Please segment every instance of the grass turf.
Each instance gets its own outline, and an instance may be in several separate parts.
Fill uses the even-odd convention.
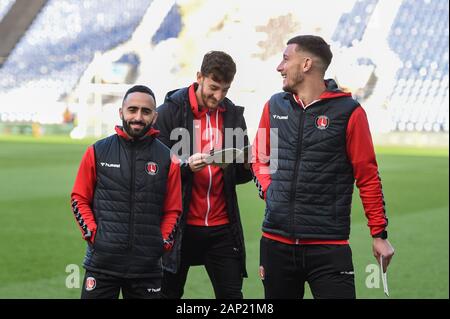
[[[87,146],[87,141],[75,142],[62,138],[38,139],[8,138],[0,137],[0,223],[2,227],[0,238],[2,256],[0,260],[0,298],[79,298],[80,288],[66,289],[66,267],[70,264],[81,265],[85,247],[70,208],[70,193],[81,157]],[[378,159],[390,224],[389,235],[396,252],[388,273],[391,298],[449,298],[449,279],[448,179],[448,149],[383,148],[377,148]],[[254,186],[249,183],[238,187],[238,191],[246,242],[249,278],[244,280],[244,297],[249,298],[263,298],[263,289],[258,274],[260,228],[265,204],[258,197]],[[355,191],[352,220],[351,244],[355,267],[357,294],[358,298],[384,298],[382,288],[368,289],[365,284],[367,265],[376,263],[371,251],[371,241],[357,191]],[[210,282],[203,267],[192,267],[186,284],[185,298],[212,298],[213,294]],[[307,291],[306,298],[311,296]]]

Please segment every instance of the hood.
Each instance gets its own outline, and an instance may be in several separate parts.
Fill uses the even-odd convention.
[[[187,101],[188,93],[188,88],[186,87],[184,88],[176,89],[168,92],[165,97],[164,102],[165,103],[170,102],[180,106],[184,104],[185,101]]]
[[[320,99],[330,99],[340,97],[352,97],[352,94],[349,92],[344,92],[340,90],[335,80],[331,79],[327,79],[326,81],[325,79],[326,90],[321,94]]]

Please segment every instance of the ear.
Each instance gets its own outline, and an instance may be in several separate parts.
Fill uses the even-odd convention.
[[[158,117],[158,112],[155,111],[155,114],[151,124],[154,125],[155,125],[156,121]]]
[[[313,61],[311,58],[307,57],[304,62],[303,67],[304,72],[306,72],[310,71],[312,67]]]
[[[123,107],[119,108],[119,115],[121,120],[123,120],[123,112],[122,108]]]
[[[197,83],[201,83],[201,82],[203,78],[203,76],[201,72],[199,70],[197,73]]]

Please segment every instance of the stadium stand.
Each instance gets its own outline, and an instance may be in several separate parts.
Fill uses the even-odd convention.
[[[397,55],[401,62],[401,66],[396,73],[394,85],[388,94],[389,98],[386,106],[391,115],[395,130],[402,131],[421,131],[448,132],[449,124],[448,108],[449,100],[449,57],[449,0],[403,0],[398,10],[392,25],[386,37],[389,48]],[[339,46],[345,48],[350,48],[361,42],[371,17],[378,3],[378,0],[357,0],[350,12],[342,14],[331,39]],[[373,65],[377,67],[369,57],[360,57],[356,62],[360,65]],[[377,53],[382,56],[383,52]]]
[[[404,65],[397,71],[396,84],[392,90],[389,107],[392,109],[393,119],[399,131],[448,131],[449,123],[448,111],[449,95],[449,2],[440,0],[426,0],[422,1],[404,0],[398,12],[388,38],[391,49],[398,54]]]
[[[246,44],[241,49],[259,48],[265,43],[273,49],[264,60],[255,51],[246,63],[273,71],[276,56],[284,45],[283,34],[314,32],[320,29],[313,23],[291,10],[288,16],[282,10],[278,12],[270,11],[255,27],[250,20],[236,14],[236,8],[226,9],[225,5],[213,14],[207,10],[200,15],[199,6],[211,6],[210,2],[189,7],[188,0],[171,2],[148,0],[112,1],[104,0],[38,0],[46,3],[15,47],[0,69],[0,99],[12,92],[27,92],[37,88],[53,90],[57,100],[89,85],[93,76],[102,75],[96,84],[118,84],[131,83],[135,80],[151,84],[155,87],[172,85],[173,79],[185,76],[184,65],[193,64],[194,40],[204,41],[204,48],[213,48],[224,39],[229,39],[230,43],[246,34]],[[340,51],[348,54],[352,63],[358,67],[353,70],[345,59],[342,72],[355,83],[363,83],[363,90],[351,90],[356,87],[351,81],[342,84],[353,92],[369,109],[382,108],[380,119],[392,118],[388,130],[407,131],[448,132],[449,73],[449,0],[403,0],[393,7],[388,21],[382,9],[387,2],[375,0],[348,0],[334,19],[324,36],[331,40],[337,62]],[[2,20],[16,3],[24,0],[0,0],[0,28]],[[245,82],[245,92],[258,92],[268,83],[260,84],[252,80]],[[154,84],[152,76],[166,71],[168,76]],[[395,67],[391,64],[387,73],[386,60],[392,56],[396,58]],[[363,50],[375,42],[384,44],[372,50]],[[238,51],[230,51],[242,61],[246,54],[239,54],[240,46]],[[384,23],[382,28],[373,27],[378,18]],[[0,119],[11,120],[11,116],[4,116],[0,104]],[[253,95],[249,94],[249,105],[255,104]],[[240,75],[241,79],[252,72],[247,70]],[[78,98],[79,105],[91,102]],[[107,64],[106,71],[97,66]],[[271,26],[271,21],[280,22],[275,26]],[[96,61],[99,52],[105,54]],[[152,4],[151,12],[145,13]],[[277,47],[275,40],[281,41]],[[359,75],[360,81],[354,81]],[[282,17],[289,17],[285,22]],[[158,60],[163,55],[164,61]]]
[[[52,88],[62,95],[73,89],[81,75],[93,58],[96,51],[104,52],[129,39],[134,30],[152,1],[148,0],[113,1],[103,0],[84,0],[80,3],[68,0],[49,0],[28,31],[17,45],[0,70],[0,94],[15,88],[22,87],[37,87]]]
[[[176,4],[172,6],[172,7],[159,28],[155,34],[152,38],[152,45],[156,45],[162,41],[172,38],[177,38],[182,29],[182,25],[181,16],[179,10],[179,6]]]
[[[344,47],[349,47],[353,46],[356,41],[361,41],[362,38],[367,27],[368,23],[377,4],[379,0],[357,0],[352,9],[349,13],[344,13],[339,20],[338,24],[332,37],[332,40]]]
[[[47,1],[48,0],[36,0],[32,1],[22,0],[17,0],[12,2],[8,2],[2,9],[2,17],[0,20],[0,68],[3,63],[8,57],[16,45],[29,28],[33,21]]]

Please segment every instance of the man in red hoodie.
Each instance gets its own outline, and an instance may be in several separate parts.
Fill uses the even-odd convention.
[[[307,281],[315,298],[355,298],[354,272],[351,251],[348,240],[350,232],[350,215],[353,187],[356,180],[373,240],[373,253],[379,263],[381,258],[385,270],[395,252],[387,239],[387,221],[381,183],[367,118],[363,108],[347,93],[340,91],[333,80],[324,80],[324,74],[332,59],[332,54],[328,44],[321,37],[306,35],[295,37],[288,41],[282,60],[277,69],[283,78],[283,93],[274,94],[265,105],[253,149],[255,158],[252,168],[260,196],[267,201],[260,250],[260,275],[264,285],[266,298],[302,298],[304,294],[304,285]]]
[[[152,128],[157,118],[154,94],[148,87],[138,85],[128,89],[119,112],[124,127],[116,127],[116,134],[98,141],[88,148],[81,162],[72,193],[72,209],[83,236],[87,243],[87,251],[83,266],[86,271],[81,297],[85,299],[108,298],[118,298],[121,290],[124,298],[140,298],[151,299],[160,297],[162,272],[161,261],[163,250],[171,248],[177,220],[181,212],[181,181],[179,163],[175,160],[171,160],[170,150],[156,138],[159,132]]]
[[[183,212],[172,250],[164,255],[164,273],[162,289],[163,298],[181,298],[190,266],[197,265],[204,265],[211,280],[216,298],[242,298],[242,278],[246,276],[244,240],[236,192],[236,184],[248,182],[252,178],[251,173],[246,164],[234,162],[219,166],[210,164],[206,157],[212,152],[230,147],[241,148],[248,144],[245,121],[243,115],[244,108],[233,104],[226,96],[236,73],[236,65],[229,55],[220,51],[211,51],[204,56],[201,69],[197,74],[197,81],[188,87],[173,91],[167,94],[164,104],[157,108],[159,116],[157,127],[161,132],[161,139],[169,148],[184,143],[188,145],[179,155],[184,159],[181,166],[183,197]],[[227,130],[239,133],[228,139]]]

